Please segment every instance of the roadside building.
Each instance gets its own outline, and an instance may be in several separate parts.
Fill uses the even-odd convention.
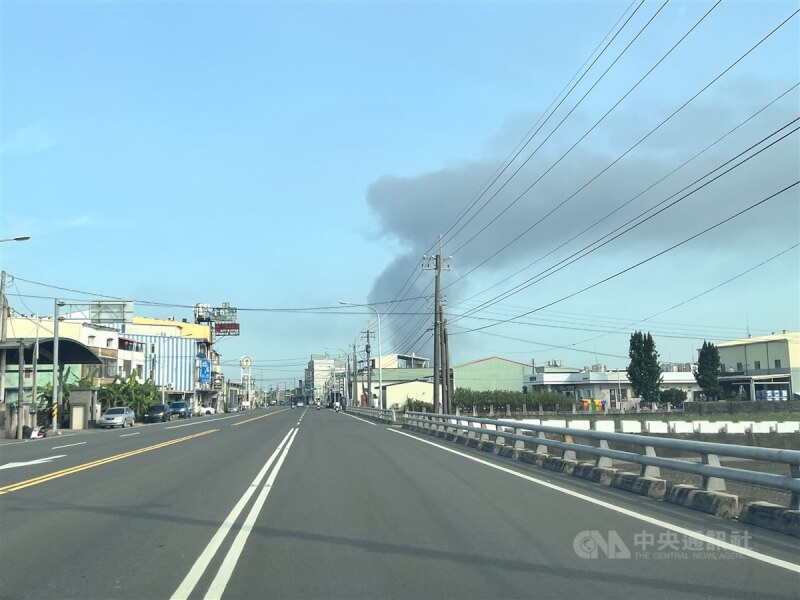
[[[200,406],[216,406],[219,390],[214,384],[216,377],[221,377],[220,358],[211,345],[211,333],[209,325],[192,323],[170,319],[157,319],[142,317],[134,317],[131,323],[122,325],[121,337],[135,344],[141,345],[144,355],[144,367],[145,379],[153,381],[160,390],[166,401],[184,400],[189,401],[193,408]],[[204,361],[210,361],[210,371],[207,381],[201,381],[201,368]]]
[[[791,399],[800,400],[800,332],[783,333],[754,337],[726,342],[716,345],[719,351],[721,375],[719,379],[725,396],[742,392],[752,401],[783,401]]]
[[[639,400],[634,394],[625,369],[608,370],[605,365],[599,364],[581,368],[561,366],[560,361],[551,361],[545,365],[536,367],[534,373],[526,378],[522,391],[533,393],[544,391],[562,393],[572,398],[578,405],[591,402],[602,407],[607,405],[611,409],[635,407]],[[691,371],[673,371],[662,373],[661,390],[673,388],[686,392],[688,400],[699,399],[701,391]]]
[[[499,357],[487,357],[452,366],[452,378],[454,389],[462,388],[477,391],[521,391],[521,382],[533,373],[533,365]]]

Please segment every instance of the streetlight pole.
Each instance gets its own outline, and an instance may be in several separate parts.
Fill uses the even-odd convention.
[[[8,315],[8,309],[5,292],[6,286],[6,274],[4,270],[0,276],[0,342],[6,342],[6,322]],[[6,363],[7,359],[6,348],[0,349],[0,406],[5,402],[5,385]],[[29,240],[30,236],[22,236],[0,239],[0,242],[23,241]]]
[[[365,307],[370,309],[375,312],[377,318],[378,328],[378,347],[379,355],[378,359],[379,375],[379,391],[378,408],[383,408],[382,359],[381,336],[381,317],[379,311],[373,306],[369,304],[357,304],[345,301],[339,301],[339,304],[345,305]],[[371,368],[370,364],[367,368]],[[370,395],[372,392],[370,389]]]

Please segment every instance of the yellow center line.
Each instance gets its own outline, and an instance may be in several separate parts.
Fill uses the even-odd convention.
[[[68,468],[16,483],[0,487],[0,495],[16,491],[79,472],[120,460],[146,452],[154,450],[202,436],[218,431],[218,428],[209,430],[178,438],[143,448],[115,455],[73,467]]]
[[[238,422],[232,424],[232,426],[237,426],[248,423],[253,421],[271,416],[288,410],[290,409],[282,409],[274,412],[259,416],[248,419]]]

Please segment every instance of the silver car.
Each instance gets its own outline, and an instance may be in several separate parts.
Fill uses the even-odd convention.
[[[127,407],[116,407],[107,409],[100,420],[97,426],[104,428],[110,427],[113,428],[118,426],[122,428],[129,426],[133,427],[135,420],[135,416],[133,410]]]

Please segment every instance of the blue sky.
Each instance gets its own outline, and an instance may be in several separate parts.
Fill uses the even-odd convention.
[[[337,306],[337,301],[374,302],[429,295],[430,272],[419,273],[419,260],[447,230],[619,19],[639,2],[4,2],[0,6],[0,237],[29,234],[29,242],[0,244],[0,266],[15,278],[8,292],[12,307],[24,313],[50,313],[53,295],[83,301],[101,295],[176,305],[159,308],[138,304],[138,315],[192,317],[182,306],[202,302],[259,309]],[[574,192],[795,11],[797,2],[722,2],[604,121],[496,221],[501,210],[554,164],[714,3],[670,2],[513,179],[459,235],[444,238],[452,269],[443,275],[455,363],[495,354],[526,362],[556,359],[578,366],[599,362],[623,367],[631,328],[651,329],[664,360],[689,361],[704,338],[723,339],[800,327],[800,254],[797,247],[729,284],[643,323],[636,322],[680,303],[798,244],[800,228],[797,188],[671,252],[611,281],[533,314],[534,323],[497,323],[559,299],[671,246],[800,178],[797,132],[669,211],[549,278],[467,319],[458,315],[520,282],[667,197],[793,119],[800,113],[797,87],[696,160],[591,231],[547,257],[547,253],[650,185],[800,81],[798,17],[794,18],[630,154],[507,250],[482,266],[476,266]],[[299,378],[308,355],[351,344],[371,320],[367,310],[341,308],[306,312],[242,311],[242,335],[218,344],[226,362],[249,354],[264,384]],[[428,354],[429,301],[381,304],[384,350]],[[506,175],[538,146],[663,3],[647,0]],[[537,265],[480,295],[474,296],[538,259]],[[21,281],[90,292],[85,295]],[[399,293],[410,275],[415,285]]]

